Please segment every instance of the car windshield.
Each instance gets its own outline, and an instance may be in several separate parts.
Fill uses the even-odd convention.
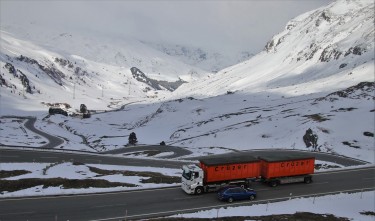
[[[189,180],[191,179],[192,174],[193,173],[189,170],[184,169],[183,172],[182,176],[186,179]]]

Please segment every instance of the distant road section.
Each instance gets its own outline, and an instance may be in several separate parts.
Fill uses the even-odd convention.
[[[64,140],[46,133],[40,130],[36,129],[34,125],[36,121],[36,118],[34,117],[29,117],[11,116],[7,116],[3,118],[14,118],[25,119],[27,120],[25,124],[24,125],[27,129],[47,139],[48,141],[48,143],[40,147],[36,147],[38,148],[51,149],[60,145],[64,143]]]
[[[149,151],[162,152],[173,152],[173,154],[171,155],[163,156],[158,158],[175,158],[185,156],[190,154],[193,153],[185,148],[165,145],[166,146],[158,145],[146,145],[144,146],[136,146],[121,148],[113,150],[102,152],[104,154],[130,154],[136,152],[145,152]]]

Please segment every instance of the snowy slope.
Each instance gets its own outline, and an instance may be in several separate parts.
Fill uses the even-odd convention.
[[[141,89],[141,85],[131,78],[130,70],[102,63],[91,61],[77,55],[71,54],[54,52],[29,42],[17,39],[12,35],[3,31],[1,33],[1,52],[0,56],[1,76],[1,88],[2,116],[11,113],[15,110],[19,111],[42,110],[47,108],[40,102],[49,103],[70,103],[71,106],[75,103],[90,103],[89,106],[98,105],[98,108],[103,108],[108,105],[108,102],[101,102],[102,98],[129,96],[145,96]],[[127,93],[130,82],[134,85],[130,94]],[[104,90],[106,96],[102,96]]]
[[[203,155],[231,150],[244,150],[262,148],[291,148],[307,150],[302,138],[306,130],[310,128],[319,136],[318,143],[320,151],[342,154],[374,163],[374,90],[374,26],[373,21],[374,3],[370,1],[337,1],[325,7],[304,14],[290,21],[284,31],[274,36],[263,52],[242,63],[225,69],[214,75],[209,75],[203,80],[185,84],[172,93],[168,100],[125,98],[128,100],[112,100],[121,104],[129,104],[119,111],[95,114],[89,119],[83,119],[60,116],[43,117],[37,124],[37,128],[44,128],[54,135],[67,137],[67,141],[62,148],[71,149],[86,143],[92,151],[102,151],[124,147],[127,143],[127,136],[132,132],[136,132],[139,143],[148,144],[158,144],[162,141],[172,145],[185,146],[196,155]],[[117,83],[123,81],[120,77],[110,82],[118,86],[120,90],[125,88]],[[97,70],[101,68],[102,63],[91,63],[98,65]],[[115,74],[120,71],[113,68]],[[98,91],[96,96],[100,98]]]
[[[186,80],[190,80],[190,72],[195,72],[198,74],[204,74],[207,72],[200,69],[183,63],[172,57],[158,51],[135,39],[117,36],[109,36],[84,30],[67,32],[57,27],[53,29],[47,29],[36,24],[31,24],[28,26],[21,27],[17,25],[11,24],[1,26],[3,31],[6,31],[21,39],[25,39],[48,50],[58,52],[63,52],[72,55],[76,55],[95,62],[126,68],[136,67],[148,74],[148,76],[158,80],[176,80],[181,77]]]
[[[200,78],[208,73],[194,67],[184,64],[169,56],[133,40],[122,40],[86,37],[80,35],[60,34],[53,37],[37,29],[30,33],[26,34],[13,27],[7,27],[21,36],[28,37],[28,40],[23,40],[11,33],[1,30],[1,47],[0,60],[1,74],[0,78],[2,110],[1,115],[13,114],[33,110],[45,111],[48,103],[67,103],[71,106],[77,108],[80,103],[84,103],[91,109],[105,109],[117,103],[117,107],[121,106],[131,98],[144,99],[149,97],[162,98],[180,85],[195,78]]]

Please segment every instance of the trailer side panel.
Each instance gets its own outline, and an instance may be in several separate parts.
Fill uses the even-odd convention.
[[[207,183],[212,183],[222,181],[226,181],[244,179],[248,178],[259,177],[260,175],[260,165],[261,167],[260,161],[254,161],[252,162],[232,164],[207,165],[201,162],[201,164],[200,165],[204,172],[205,176],[204,182]]]
[[[315,158],[306,158],[304,159],[299,159],[280,161],[268,161],[264,159],[261,159],[261,174],[262,178],[267,179],[269,179],[281,177],[285,177],[302,175],[313,174],[314,172],[314,168]]]

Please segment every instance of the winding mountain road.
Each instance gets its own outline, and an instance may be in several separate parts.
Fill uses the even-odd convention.
[[[173,154],[164,155],[159,157],[162,159],[171,159],[180,157],[188,155],[193,153],[185,148],[173,146],[149,145],[145,145],[143,146],[134,146],[116,149],[116,150],[107,151],[98,153],[103,155],[107,154],[111,155],[116,154],[127,154],[137,152],[146,152],[144,151],[153,152],[161,152],[159,153],[173,152]],[[58,137],[49,134],[36,128],[35,127],[35,123],[38,118],[32,117],[7,116],[1,118],[15,118],[27,120],[24,124],[25,128],[47,139],[48,143],[42,146],[38,147],[23,146],[19,146],[11,145],[13,146],[1,145],[4,147],[17,147],[35,149],[52,149],[57,147],[63,144],[64,140]],[[90,153],[83,151],[74,151],[80,153]]]
[[[9,149],[9,146],[1,146],[6,149],[0,149],[0,162],[12,162],[11,159],[14,162],[30,162],[30,158],[35,162],[45,162],[44,159],[53,159],[60,161],[70,159],[77,159],[77,161],[84,163],[96,162],[112,164],[123,165],[121,158],[112,156],[114,155],[129,154],[139,152],[151,152],[168,153],[173,152],[173,154],[158,157],[161,162],[165,159],[173,159],[185,157],[186,160],[191,160],[195,161],[203,157],[195,157],[189,158],[189,156],[192,152],[183,147],[155,145],[146,145],[142,146],[134,146],[122,148],[114,150],[97,153],[81,151],[62,151],[58,149],[54,149],[53,152],[45,152],[36,154],[29,151],[17,150],[13,150]],[[325,153],[286,149],[261,149],[257,150],[240,151],[226,154],[225,155],[229,157],[239,155],[248,154],[257,157],[273,152],[277,154],[287,154],[292,151],[302,152],[307,155],[313,156],[318,160],[336,163],[345,166],[363,165],[369,163],[363,161],[343,156]],[[40,147],[25,147],[25,148],[37,150],[40,149],[52,149],[64,143],[64,140],[55,136],[48,134],[34,127],[36,121],[36,117],[20,117],[8,116],[14,118],[27,119],[26,123],[24,124],[27,129],[44,137],[48,140],[48,143]],[[128,163],[132,161],[131,158],[126,158]],[[16,151],[19,157],[13,157]],[[9,160],[9,152],[13,156]],[[155,158],[152,162],[157,161]],[[46,158],[41,158],[43,156]]]
[[[59,146],[64,143],[64,140],[60,138],[49,134],[36,128],[35,127],[35,123],[37,119],[36,117],[30,117],[24,116],[26,117],[16,116],[3,116],[0,118],[16,118],[24,120],[26,120],[26,122],[24,124],[25,128],[47,139],[48,141],[48,143],[44,145],[39,147],[34,147],[36,148],[51,149]],[[15,147],[27,147],[25,146],[12,146]]]
[[[184,156],[187,156],[193,153],[185,148],[173,146],[163,145],[165,146],[159,145],[146,145],[144,146],[134,146],[121,148],[114,150],[102,152],[104,154],[125,154],[137,152],[164,152],[166,153],[173,152],[173,154],[159,157],[157,158],[166,159],[172,159]]]
[[[98,163],[114,165],[151,166],[173,168],[180,168],[185,162],[170,160],[164,160],[168,158],[172,159],[186,157],[185,159],[191,161],[197,161],[200,157],[188,158],[191,153],[187,148],[171,146],[151,145],[128,147],[100,153],[94,153],[90,152],[53,149],[65,142],[61,139],[36,129],[34,125],[36,121],[36,117],[12,117],[15,118],[27,119],[25,126],[27,129],[44,137],[50,142],[41,147],[24,147],[24,149],[13,149],[14,146],[3,146],[0,149],[0,162],[50,162],[50,163],[66,161],[74,161],[84,163]],[[242,151],[225,154],[224,155],[228,157],[239,155],[247,154],[258,157],[271,152],[278,154],[287,154],[292,151],[302,152],[308,155],[313,156],[318,160],[336,163],[345,166],[351,166],[368,164],[366,162],[355,159],[342,156],[325,153],[304,151],[287,149],[271,149],[269,150],[256,150]],[[142,159],[127,157],[117,157],[113,155],[118,155],[144,151],[173,152],[173,154],[159,157],[159,159]]]
[[[49,148],[51,149],[60,145],[64,143],[64,140],[55,136],[53,136],[40,130],[35,128],[36,117],[26,117],[27,120],[25,124],[24,125],[27,129],[46,138],[48,141],[49,142],[45,145],[40,147],[41,148]]]

